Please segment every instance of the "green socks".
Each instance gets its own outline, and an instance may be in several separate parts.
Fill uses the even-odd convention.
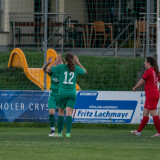
[[[58,133],[61,133],[64,127],[64,116],[58,116],[57,125],[58,129]],[[66,121],[67,133],[70,133],[72,126],[72,116],[66,116]]]
[[[57,125],[58,129],[58,133],[61,133],[64,127],[64,116],[58,116]]]
[[[72,126],[72,116],[66,116],[66,122],[67,132],[65,133],[70,133]]]
[[[54,115],[49,114],[49,123],[51,128],[55,127],[55,120]]]

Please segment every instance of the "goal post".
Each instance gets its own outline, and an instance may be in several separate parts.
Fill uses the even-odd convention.
[[[157,50],[157,58],[158,66],[160,66],[160,0],[157,0],[157,48],[156,46]]]

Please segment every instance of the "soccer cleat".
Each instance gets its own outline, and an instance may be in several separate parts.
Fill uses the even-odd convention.
[[[141,134],[141,132],[139,132],[136,130],[132,131],[130,131],[133,135],[140,136]]]
[[[66,137],[69,138],[70,138],[70,133],[66,133]]]
[[[62,133],[57,133],[57,137],[63,137]]]
[[[51,130],[50,135],[49,133],[49,137],[55,137],[55,135],[56,137],[55,130]]]
[[[150,137],[160,137],[160,134],[158,133],[152,136]]]

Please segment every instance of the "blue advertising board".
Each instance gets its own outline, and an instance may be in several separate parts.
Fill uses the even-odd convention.
[[[48,120],[48,102],[49,92],[39,91],[0,91],[0,121],[10,122],[17,121],[36,121],[47,122]]]
[[[126,97],[130,94],[126,93],[122,94],[123,93],[111,92],[81,91],[77,93],[77,99],[75,107],[73,113],[72,118],[73,116],[73,122],[78,123],[78,122],[83,123],[131,123],[137,106],[138,100],[135,98],[129,99]],[[7,122],[31,121],[48,122],[48,117],[49,113],[48,108],[48,100],[50,91],[0,91],[0,121]],[[56,112],[55,116],[57,120],[58,113]],[[128,96],[131,97],[133,96]]]
[[[98,92],[90,92],[86,91],[88,92],[79,92],[77,95],[77,101],[73,115],[73,120],[74,122],[89,123],[130,123],[134,114],[137,105],[137,101],[135,100],[97,100],[98,94]]]

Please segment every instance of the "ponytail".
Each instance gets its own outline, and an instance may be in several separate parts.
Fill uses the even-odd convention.
[[[67,65],[70,71],[74,71],[75,69],[75,65],[73,59],[74,61],[74,57],[73,54],[67,54],[65,58],[65,60],[67,63]]]
[[[157,63],[154,58],[150,57],[148,57],[146,58],[147,62],[149,62],[152,67],[154,67],[157,77],[159,77],[159,68]]]

